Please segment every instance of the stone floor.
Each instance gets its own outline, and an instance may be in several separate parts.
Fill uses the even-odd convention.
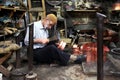
[[[95,75],[89,75],[84,73],[82,69],[81,65],[73,64],[72,65],[60,67],[51,67],[47,65],[42,65],[36,66],[34,69],[34,73],[35,71],[38,75],[38,80],[97,80],[97,76]],[[104,80],[119,80],[120,78],[120,77],[110,76],[106,76],[105,75]]]
[[[37,74],[37,80],[97,80],[97,76],[96,74],[92,75],[90,74],[86,74],[84,73],[81,65],[77,64],[71,64],[67,66],[52,66],[44,64],[45,65],[34,65],[32,72],[35,72],[33,73]],[[9,78],[2,79],[5,80],[25,80],[25,74],[21,76],[19,75],[20,76],[16,76],[14,75]],[[105,75],[103,79],[106,80],[120,80],[120,77],[112,75]],[[24,73],[25,71],[26,75],[28,71],[28,67],[27,65],[18,69],[15,69],[19,72],[15,75],[18,75],[20,73]]]
[[[83,70],[83,66],[80,64],[70,64],[66,66],[53,66],[45,64],[37,64],[39,65],[34,65],[34,66],[32,71],[37,74],[37,80],[97,80],[97,75],[95,74],[86,74]],[[12,74],[10,78],[3,77],[3,80],[26,80],[24,79],[26,74],[29,72],[28,69],[28,62],[26,61],[22,61],[22,67],[17,69],[13,68],[11,71],[11,73],[13,73],[17,75],[17,76],[13,75]],[[104,80],[120,80],[120,79],[119,75],[115,76],[117,75],[105,75],[104,78]],[[20,73],[24,74],[19,76],[18,76]],[[16,73],[13,71],[17,71],[17,73]],[[21,51],[24,52],[24,50]],[[7,62],[10,63],[10,62],[11,61]],[[22,56],[24,56],[23,54]]]
[[[78,64],[70,64],[67,66],[52,66],[45,64],[41,64],[43,65],[34,65],[32,72],[36,73],[37,75],[37,80],[97,80],[97,75],[95,74],[86,74],[83,70],[83,69],[82,65]],[[28,72],[28,64],[26,63],[25,65],[20,68],[10,71],[15,73],[14,71],[16,70],[17,71],[16,75],[20,74],[21,73],[25,73],[24,76],[23,74],[21,78],[21,76],[17,76],[13,75],[9,78],[3,79],[6,80],[25,80],[25,75],[28,74],[29,70]],[[120,77],[119,76],[111,75],[105,75],[103,79],[106,80],[120,80]]]

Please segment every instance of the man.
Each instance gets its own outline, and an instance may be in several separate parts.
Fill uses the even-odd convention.
[[[50,29],[55,25],[57,24],[57,17],[53,14],[48,14],[45,19],[43,19],[39,21],[34,22],[34,29],[33,33],[34,31],[33,40],[34,38],[33,43],[34,41],[33,48],[33,53],[34,57],[33,55],[34,60],[40,63],[46,63],[50,64],[54,62],[56,62],[60,65],[67,65],[70,60],[72,60],[76,62],[77,63],[81,63],[81,60],[84,58],[77,58],[77,56],[68,54],[63,52],[63,48],[64,49],[65,45],[66,44],[62,41],[58,43],[55,46],[54,44],[48,45],[48,44],[50,41],[48,30],[49,29]],[[29,39],[29,29],[28,29],[26,34],[25,39],[24,41],[26,45],[28,45]],[[63,47],[63,43],[64,45],[64,47]]]

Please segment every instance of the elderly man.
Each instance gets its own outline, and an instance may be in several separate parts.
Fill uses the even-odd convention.
[[[34,38],[33,43],[34,43],[33,46],[33,52],[34,56],[33,57],[36,62],[41,63],[46,63],[50,64],[54,62],[56,62],[60,65],[67,65],[70,60],[71,60],[76,63],[81,63],[81,61],[85,60],[85,56],[81,58],[82,57],[78,57],[74,55],[70,55],[70,54],[64,52],[63,50],[65,46],[65,43],[61,41],[60,40],[57,44],[53,44],[49,45],[48,44],[50,41],[48,30],[49,29],[50,29],[55,25],[57,24],[57,17],[53,14],[49,14],[46,16],[47,17],[39,21],[34,22],[34,29],[33,33],[34,31],[33,40]],[[28,45],[29,39],[29,33],[27,32],[24,40],[25,44]],[[30,30],[26,30],[28,31]]]

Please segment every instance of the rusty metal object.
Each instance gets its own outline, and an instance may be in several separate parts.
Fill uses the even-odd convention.
[[[111,49],[111,52],[110,52],[114,58],[119,59],[120,61],[120,48],[115,48]]]
[[[10,80],[25,80],[25,75],[27,74],[28,70],[26,67],[21,67],[23,68],[18,68],[11,71],[11,75]]]
[[[118,34],[117,32],[107,28],[103,29],[103,40],[112,40],[112,37]],[[95,33],[96,34],[92,36],[92,38],[97,39],[97,31],[98,30],[94,29]]]
[[[33,66],[33,30],[34,32],[33,27],[34,24],[32,23],[30,24],[29,25],[29,36],[30,34],[29,39],[29,43],[27,55],[28,55],[28,63],[29,65],[28,66],[29,70],[32,70]]]
[[[97,50],[98,48],[97,53],[97,80],[103,80],[103,74],[104,76],[103,71],[103,34],[101,33],[103,33],[104,19],[106,16],[104,14],[98,13],[96,14],[97,18],[97,24],[98,22],[97,29]]]
[[[120,69],[120,59],[118,59],[114,58],[111,54],[108,54],[108,59],[112,62],[115,67],[115,69],[119,71]]]

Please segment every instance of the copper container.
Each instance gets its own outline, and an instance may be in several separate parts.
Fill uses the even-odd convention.
[[[83,53],[87,55],[87,62],[90,62],[97,61],[97,43],[91,42],[89,43],[83,44],[81,50]],[[109,51],[109,48],[108,47],[104,45],[103,47],[103,51],[104,55],[103,53],[104,61],[106,61],[106,56]]]

